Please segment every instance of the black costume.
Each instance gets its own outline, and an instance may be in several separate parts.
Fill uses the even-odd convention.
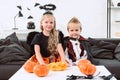
[[[80,57],[84,55],[84,49],[87,53],[87,59],[91,61],[92,63],[97,64],[97,62],[95,62],[92,56],[91,49],[90,51],[90,46],[88,42],[84,37],[80,36],[80,38],[78,40],[80,42],[80,46],[81,50]],[[73,63],[74,62],[76,61],[76,57],[75,53],[73,49],[73,45],[72,45],[70,40],[77,40],[75,38],[72,38],[68,36],[64,38],[63,41],[63,48],[65,52],[66,48],[69,50],[67,50],[68,52],[69,57],[68,55],[69,59],[71,59]]]
[[[48,46],[48,40],[49,36],[46,36],[42,33],[44,32],[39,32],[41,33],[36,34],[33,40],[32,41],[31,46],[34,53],[35,53],[34,50],[34,45],[36,44],[40,46],[40,49],[42,57],[44,57],[45,58],[50,56],[51,55],[50,50],[49,52],[47,48]],[[63,34],[60,30],[58,36],[59,40],[59,44],[60,43],[62,42]]]

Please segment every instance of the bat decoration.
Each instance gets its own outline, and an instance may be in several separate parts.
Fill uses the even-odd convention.
[[[28,8],[26,9],[30,11],[30,8]]]
[[[34,7],[36,7],[40,5],[39,3],[35,3]]]
[[[38,7],[41,9],[43,9],[47,11],[55,10],[56,8],[57,7],[53,4],[47,4],[43,6]]]
[[[22,7],[21,6],[17,6],[17,9],[18,7],[21,11],[22,9]]]

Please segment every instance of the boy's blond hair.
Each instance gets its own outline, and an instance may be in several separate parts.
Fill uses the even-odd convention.
[[[71,23],[79,24],[81,31],[82,29],[82,27],[81,23],[78,18],[74,17],[68,22],[68,24],[66,25],[69,25]],[[67,29],[68,31],[69,27],[69,26],[67,26]]]

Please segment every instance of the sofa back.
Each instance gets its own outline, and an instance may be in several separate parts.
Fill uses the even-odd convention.
[[[97,42],[97,40],[100,41],[101,40],[114,43],[117,44],[120,42],[120,38],[92,38],[95,39]]]

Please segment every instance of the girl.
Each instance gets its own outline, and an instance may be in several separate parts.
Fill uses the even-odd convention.
[[[92,58],[90,50],[89,44],[85,38],[80,35],[80,34],[82,30],[81,24],[79,20],[75,17],[73,17],[68,23],[67,29],[69,34],[70,35],[64,38],[64,44],[63,42],[64,47],[63,45],[66,54],[66,58],[69,64],[72,65],[77,65],[78,61],[82,59],[90,59],[92,62]]]
[[[46,58],[48,60],[47,63],[53,62],[56,61],[54,62],[58,61],[62,61],[65,62],[64,53],[64,51],[61,44],[62,39],[63,35],[61,31],[56,30],[56,23],[55,18],[51,12],[48,12],[44,13],[40,22],[40,27],[42,31],[43,32],[41,32],[36,35],[35,36],[31,44],[32,44],[33,47],[34,45],[34,52],[38,61],[41,65],[44,65],[45,63]]]

